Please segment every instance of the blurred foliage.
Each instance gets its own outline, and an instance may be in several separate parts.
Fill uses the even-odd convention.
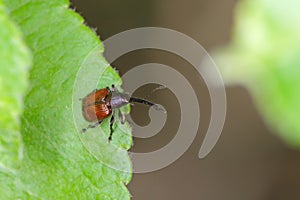
[[[300,125],[299,121],[300,111],[300,29],[300,0],[289,0],[285,1],[277,0],[243,0],[238,5],[236,9],[235,22],[233,36],[231,43],[227,46],[219,49],[214,52],[213,56],[221,70],[226,83],[241,83],[247,86],[250,90],[257,104],[259,109],[269,125],[292,147],[300,147]]]
[[[19,117],[22,111],[23,106],[23,102],[22,100],[28,85],[28,71],[31,61],[30,53],[22,39],[22,34],[15,24],[11,22],[5,11],[5,7],[0,0],[0,108],[1,112],[0,117],[0,161],[1,165],[11,168],[19,168],[19,160],[21,157],[21,150],[20,152],[21,145],[20,122]]]
[[[19,117],[23,109],[23,102],[22,100],[28,85],[28,71],[31,61],[30,53],[23,41],[21,32],[8,16],[2,1],[0,0],[0,113],[0,190],[0,199],[12,199],[12,194],[16,197],[22,193],[22,188],[19,180],[15,172],[21,167],[22,153],[22,142],[20,130],[20,122]]]
[[[110,168],[90,154],[81,141],[73,120],[72,97],[76,75],[78,71],[85,63],[94,62],[99,63],[98,67],[103,69],[99,83],[102,87],[114,84],[119,87],[122,83],[119,75],[111,68],[102,55],[104,49],[101,42],[92,30],[84,25],[82,17],[69,9],[69,2],[65,0],[5,0],[4,3],[0,0],[0,151],[0,199],[99,199],[103,200],[120,199],[130,199],[130,195],[125,185],[131,180],[131,174]],[[112,162],[122,164],[131,170],[131,163],[126,150],[132,145],[131,131],[129,126],[120,127],[120,122],[114,123],[114,133],[112,144],[108,143],[107,139],[110,129],[108,119],[100,127],[106,135],[100,143],[106,143],[106,147],[101,152]],[[96,48],[97,54],[89,56]],[[114,151],[117,147],[118,152]]]

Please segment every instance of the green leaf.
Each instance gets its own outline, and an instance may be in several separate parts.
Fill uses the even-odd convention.
[[[300,148],[300,126],[299,122],[300,104],[299,82],[300,70],[300,45],[300,16],[299,12],[300,0],[290,0],[286,1],[274,0],[244,0],[237,6],[236,22],[233,40],[231,44],[215,53],[215,57],[218,64],[227,83],[243,83],[250,89],[261,112],[269,125],[291,146]]]
[[[20,198],[27,199],[130,199],[130,195],[125,185],[131,180],[131,163],[126,151],[131,145],[131,131],[129,126],[121,130],[125,133],[122,137],[116,122],[114,126],[114,134],[112,143],[106,142],[109,134],[109,118],[101,126],[90,131],[84,135],[78,132],[87,124],[82,118],[79,98],[83,97],[98,87],[105,87],[114,84],[120,87],[121,83],[120,77],[109,65],[102,56],[103,47],[99,39],[88,27],[84,26],[82,17],[70,10],[68,1],[58,0],[45,1],[41,0],[6,0],[5,2],[10,16],[16,23],[23,33],[25,40],[33,55],[33,65],[29,73],[30,88],[25,98],[25,104],[21,130],[24,148],[24,156],[21,167],[15,174],[16,179],[11,183],[12,187],[19,189],[22,193],[11,193],[10,199]],[[92,76],[98,78],[99,82],[91,81]],[[91,141],[97,146],[89,146]],[[99,140],[91,140],[95,136]]]
[[[22,99],[27,87],[27,73],[30,62],[30,54],[24,43],[20,32],[14,24],[10,20],[6,13],[2,2],[0,0],[0,67],[0,109],[2,114],[0,116],[0,155],[1,153],[0,162],[2,166],[17,168],[21,157],[21,151],[20,153],[21,146],[20,123],[19,117],[22,111],[23,104]]]
[[[8,17],[2,1],[0,1],[0,79],[0,108],[1,112],[0,119],[0,195],[1,199],[9,199],[12,194],[17,195],[21,192],[21,185],[16,175],[16,172],[21,165],[22,155],[22,142],[20,130],[20,115],[23,109],[23,102],[22,100],[28,86],[27,79],[28,71],[31,61],[30,53],[22,40],[22,35],[20,31]]]

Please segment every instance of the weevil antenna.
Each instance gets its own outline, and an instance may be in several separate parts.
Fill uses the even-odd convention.
[[[157,104],[156,104],[144,99],[133,97],[131,97],[129,101],[129,103],[139,103],[150,106],[153,106],[156,110],[161,111],[165,113],[166,112],[164,108],[161,106]]]
[[[139,98],[133,97],[131,97],[129,101],[131,103],[139,103],[150,106],[156,105],[155,104],[147,100]]]
[[[148,98],[149,96],[157,91],[165,89],[167,89],[167,87],[163,85],[159,85],[161,86],[156,87],[152,90],[151,91],[149,94],[144,97],[144,98]]]

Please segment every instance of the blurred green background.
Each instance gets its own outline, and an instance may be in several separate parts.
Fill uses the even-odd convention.
[[[114,63],[122,75],[136,65],[152,62],[159,62],[173,67],[188,77],[192,85],[197,85],[202,119],[198,136],[187,152],[178,160],[167,168],[151,173],[134,175],[129,187],[134,199],[204,199],[208,200],[219,199],[265,199],[269,200],[286,199],[300,199],[300,154],[298,150],[300,146],[300,124],[298,118],[300,111],[299,89],[300,67],[300,23],[300,0],[281,1],[277,0],[194,0],[184,1],[176,0],[154,1],[89,0],[85,1],[73,0],[73,5],[85,18],[89,26],[95,27],[102,40],[127,29],[148,26],[156,26],[170,28],[186,34],[195,39],[210,52],[218,65],[227,84],[228,109],[227,118],[222,136],[211,154],[203,160],[196,158],[208,124],[210,115],[210,101],[206,87],[202,79],[194,76],[190,65],[176,56],[166,52],[151,50],[136,51],[123,56]],[[132,150],[138,152],[144,152],[154,150],[167,144],[174,136],[180,116],[177,101],[169,101],[175,97],[170,91],[159,91],[150,96],[151,100],[163,104],[167,109],[172,111],[172,116],[168,116],[167,124],[159,135],[148,139],[135,139],[135,144]],[[132,111],[132,117],[139,124],[147,124],[150,120],[144,117],[147,111],[145,108],[136,106]],[[155,86],[147,85],[135,92],[137,96],[146,96]]]
[[[218,50],[215,58],[221,69],[227,83],[241,83],[249,88],[262,115],[273,130],[278,134],[291,146],[298,148],[300,147],[300,125],[299,121],[300,107],[300,95],[299,91],[300,81],[300,60],[299,56],[300,52],[300,14],[298,8],[300,8],[300,1],[296,0],[283,1],[275,0],[249,0],[240,2],[236,10],[234,28],[232,40],[228,46]]]

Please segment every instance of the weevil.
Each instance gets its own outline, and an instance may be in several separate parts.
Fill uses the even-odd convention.
[[[110,135],[108,139],[110,141],[112,137],[112,128],[114,121],[114,110],[122,107],[128,104],[136,103],[140,103],[145,105],[152,106],[157,110],[162,110],[160,106],[147,100],[135,97],[131,97],[126,93],[119,92],[113,84],[110,89],[109,87],[95,90],[82,99],[82,113],[85,120],[89,122],[94,122],[89,125],[80,132],[85,133],[89,128],[94,128],[100,125],[102,121],[112,115],[110,122]],[[125,116],[124,116],[119,109],[119,119],[123,125],[125,121]]]

